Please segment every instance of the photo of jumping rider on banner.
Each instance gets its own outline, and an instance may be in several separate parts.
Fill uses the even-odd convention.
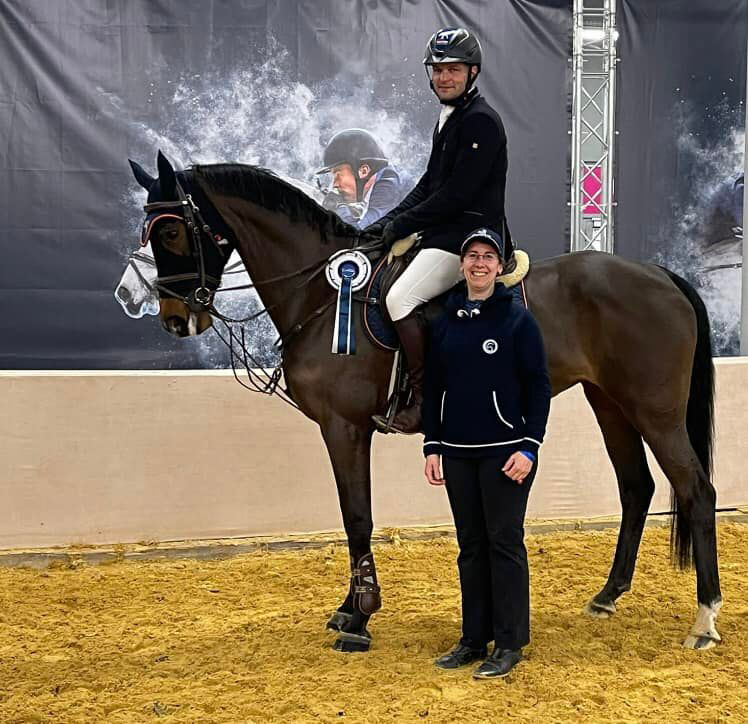
[[[379,143],[370,132],[362,129],[353,128],[337,132],[328,143],[324,152],[324,167],[317,172],[318,179],[327,174],[331,175],[331,185],[325,191],[323,206],[337,214],[342,220],[362,230],[376,221],[401,201],[405,190],[399,173],[390,163]]]
[[[418,306],[448,290],[461,279],[459,250],[463,239],[477,227],[491,227],[501,234],[508,262],[513,251],[506,224],[504,207],[507,167],[507,139],[501,118],[482,96],[475,84],[483,62],[481,45],[473,33],[463,28],[445,28],[434,33],[427,45],[424,61],[430,84],[442,107],[433,135],[432,149],[425,173],[403,201],[364,231],[381,236],[389,245],[418,231],[421,235],[420,249],[410,265],[393,285],[386,298],[387,309],[397,331],[407,364],[412,392],[410,406],[398,412],[390,427],[405,434],[420,431],[425,332],[414,312]],[[376,423],[382,427],[382,417],[374,416]]]

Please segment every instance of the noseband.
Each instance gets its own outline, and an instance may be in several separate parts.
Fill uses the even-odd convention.
[[[197,271],[157,277],[154,286],[159,292],[183,302],[193,312],[210,311],[215,291],[220,283],[220,279],[207,273],[204,250],[204,238],[210,240],[220,254],[224,264],[228,258],[222,246],[227,246],[229,242],[212,232],[190,194],[186,194],[177,179],[176,184],[177,200],[153,202],[143,206],[146,216],[141,237],[141,245],[145,246],[149,242],[151,231],[159,220],[172,219],[184,223],[189,237],[192,256],[196,264]],[[186,296],[179,294],[167,285],[187,281],[197,281],[199,285]]]

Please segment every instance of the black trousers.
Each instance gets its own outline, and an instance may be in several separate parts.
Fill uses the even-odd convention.
[[[476,458],[458,458],[444,457],[442,461],[447,492],[455,522],[459,547],[458,565],[462,598],[462,644],[478,649],[493,640],[497,648],[515,650],[529,644],[529,570],[524,538],[524,523],[529,491],[537,469],[538,460],[522,484],[512,481],[500,470],[508,457]]]

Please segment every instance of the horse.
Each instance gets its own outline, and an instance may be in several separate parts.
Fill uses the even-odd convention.
[[[157,177],[150,176],[139,164],[129,161],[136,179],[148,192],[147,216],[159,275],[160,317],[164,329],[180,337],[201,332],[212,324],[212,296],[227,254],[212,242],[215,225],[223,227],[231,248],[237,249],[280,336],[285,389],[302,413],[318,424],[332,464],[351,561],[348,595],[326,624],[338,634],[332,648],[342,652],[367,651],[372,640],[366,624],[382,603],[371,546],[372,529],[370,451],[374,425],[371,415],[385,409],[394,355],[367,340],[360,319],[355,319],[356,356],[330,354],[336,295],[322,273],[331,254],[355,245],[365,250],[374,242],[265,169],[237,164],[195,165],[178,173],[159,151]],[[695,563],[698,607],[695,621],[682,645],[690,649],[709,649],[721,640],[715,624],[722,601],[718,569],[715,512],[716,492],[711,482],[713,426],[714,378],[709,321],[703,301],[686,281],[663,267],[633,262],[607,253],[587,251],[535,262],[525,282],[526,301],[540,326],[545,343],[553,396],[580,383],[595,415],[616,475],[622,508],[619,535],[608,579],[583,609],[592,616],[608,617],[616,613],[616,601],[630,587],[647,514],[655,486],[644,451],[646,441],[672,486],[671,562],[685,569]]]

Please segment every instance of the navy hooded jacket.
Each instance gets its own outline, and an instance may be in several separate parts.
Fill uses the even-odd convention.
[[[513,300],[513,294],[499,283],[493,295],[476,310],[466,309],[467,291],[464,282],[447,300],[445,312],[433,323],[425,369],[423,414],[424,434],[424,455],[436,453],[452,457],[506,457],[519,450],[536,454],[543,440],[550,406],[551,391],[543,342],[539,326],[530,312]]]

